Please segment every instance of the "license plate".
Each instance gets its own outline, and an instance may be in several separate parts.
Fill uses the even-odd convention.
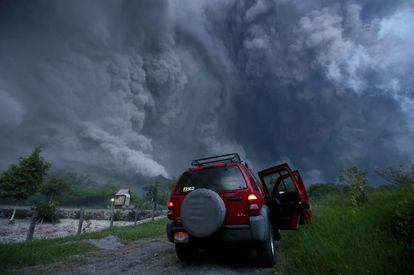
[[[187,243],[188,241],[188,233],[186,232],[184,232],[180,231],[182,232],[175,232],[174,235],[174,241],[177,243]]]

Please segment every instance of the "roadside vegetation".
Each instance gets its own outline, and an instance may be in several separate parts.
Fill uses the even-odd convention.
[[[19,158],[17,164],[11,164],[7,170],[0,172],[0,204],[16,206],[10,218],[10,222],[21,216],[16,210],[17,206],[34,206],[38,213],[38,220],[42,222],[59,222],[59,217],[57,213],[57,206],[71,207],[110,208],[111,200],[119,189],[128,188],[130,191],[132,204],[138,209],[153,209],[154,211],[160,208],[164,208],[174,181],[160,177],[153,179],[148,179],[142,178],[137,180],[137,184],[131,184],[107,182],[100,182],[94,179],[90,175],[80,173],[75,170],[52,170],[52,163],[41,156],[42,149],[39,145],[33,149],[31,154],[27,156],[23,156]]]
[[[111,229],[74,236],[53,239],[35,240],[30,242],[6,244],[0,244],[0,271],[4,271],[12,269],[41,264],[47,264],[67,259],[76,255],[82,255],[88,252],[99,249],[92,244],[84,241],[90,239],[100,239],[112,235],[117,237],[119,241],[125,244],[152,238],[158,238],[165,237],[165,228],[167,220],[163,218],[161,219],[136,226],[120,227],[115,227]]]
[[[314,218],[313,224],[309,226],[301,226],[298,231],[284,232],[280,246],[280,264],[278,268],[285,274],[414,274],[414,210],[414,185],[413,168],[406,169],[400,168],[389,168],[381,170],[377,173],[384,177],[391,185],[367,190],[366,180],[363,171],[353,168],[341,171],[341,179],[346,182],[339,187],[319,185],[310,193]]]

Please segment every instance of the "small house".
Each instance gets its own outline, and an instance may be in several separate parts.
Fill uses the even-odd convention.
[[[130,204],[131,195],[129,189],[120,189],[115,195],[114,205],[117,206],[128,207]]]

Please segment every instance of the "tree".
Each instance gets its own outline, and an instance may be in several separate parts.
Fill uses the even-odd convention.
[[[403,185],[407,185],[411,183],[414,183],[414,166],[406,168],[404,167],[397,167],[377,168],[375,171],[378,175],[382,177],[388,182],[395,185],[399,186]]]
[[[360,170],[355,166],[350,166],[350,167],[339,170],[339,179],[340,183],[344,185],[349,186],[349,193],[352,205],[358,207],[367,200],[367,196],[368,182],[366,178],[366,171]]]
[[[60,194],[62,194],[69,193],[71,190],[71,186],[64,181],[64,180],[57,178],[51,178],[42,185],[41,189],[41,193],[49,197],[49,203],[52,203],[55,198]]]
[[[159,200],[159,191],[158,182],[155,183],[144,187],[145,192],[146,190],[146,194],[145,196],[147,200],[151,201],[153,205],[152,218],[153,219],[154,219],[156,208],[157,210],[157,204]]]
[[[340,185],[335,183],[316,183],[311,185],[308,189],[308,194],[311,198],[316,200],[327,197],[331,195],[340,194],[342,194],[346,192],[346,188],[344,185]]]
[[[9,169],[0,174],[0,193],[2,197],[14,199],[17,207],[18,203],[25,200],[30,196],[36,194],[42,186],[44,178],[50,168],[51,164],[40,156],[41,150],[41,146],[36,146],[33,151],[32,154],[26,157],[20,157],[18,165],[12,164]],[[16,206],[10,219],[10,222],[13,222],[16,211]]]

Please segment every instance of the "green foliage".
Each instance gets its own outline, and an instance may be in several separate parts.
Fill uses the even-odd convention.
[[[391,230],[394,223],[394,213],[400,207],[395,203],[403,198],[409,198],[410,195],[401,189],[378,189],[370,193],[370,200],[361,206],[358,212],[348,203],[343,203],[349,200],[345,195],[339,196],[334,196],[312,204],[312,209],[314,216],[314,223],[310,225],[304,225],[295,231],[283,231],[282,240],[280,244],[280,264],[278,269],[283,274],[414,274],[414,262],[407,256],[407,252],[401,242],[396,239]]]
[[[412,166],[407,168],[401,167],[395,167],[379,168],[374,171],[378,174],[378,175],[382,177],[388,182],[392,184],[400,186],[401,185],[405,185],[414,184],[414,166]]]
[[[144,187],[146,199],[152,202],[154,202],[158,203],[159,199],[159,193],[158,182],[155,183],[150,185],[148,185]]]
[[[36,146],[33,151],[32,154],[26,157],[19,157],[19,165],[12,164],[9,169],[0,174],[0,192],[2,197],[11,198],[20,201],[25,200],[30,196],[38,192],[48,171],[50,168],[51,164],[40,156],[41,150],[41,146]]]
[[[165,227],[168,219],[162,219],[137,226],[119,227],[115,227],[111,230],[107,230],[83,234],[78,236],[71,236],[62,238],[38,240],[24,243],[0,244],[0,271],[14,268],[44,264],[48,264],[66,259],[71,256],[84,254],[90,251],[98,249],[93,245],[82,240],[89,239],[98,239],[113,235],[117,237],[122,243],[128,243],[150,238],[157,238],[165,235]]]
[[[95,183],[90,185],[71,185],[71,191],[67,193],[61,197],[60,201],[62,205],[75,206],[103,207],[109,204],[110,198],[114,197],[115,193],[120,189],[125,187],[125,185],[117,184],[113,184],[99,185]],[[134,192],[131,191],[131,202],[134,203],[137,196]]]
[[[394,221],[393,230],[395,235],[404,242],[407,248],[412,254],[414,257],[414,185],[413,183],[403,189],[406,193],[406,194],[397,205],[393,221]]]
[[[128,221],[134,221],[136,212],[138,210],[135,210],[128,212]]]
[[[49,197],[49,202],[52,202],[54,198],[55,200],[63,195],[71,192],[72,189],[70,185],[65,182],[64,180],[57,178],[51,178],[42,185],[41,189],[41,193]]]
[[[136,226],[118,227],[113,227],[113,229],[108,229],[103,231],[88,233],[88,237],[82,236],[82,238],[97,239],[112,235],[116,236],[121,242],[125,244],[149,238],[157,238],[161,237],[166,238],[165,234],[165,230],[166,224],[168,220],[166,218],[162,218],[157,220],[140,225]]]
[[[57,208],[55,204],[53,203],[38,203],[35,208],[38,212],[38,220],[42,222],[45,222],[58,223],[60,217],[57,211]]]
[[[170,181],[165,181],[161,183],[157,182],[144,186],[145,195],[144,199],[141,203],[146,206],[150,205],[155,203],[156,204],[166,205],[172,190],[174,182],[169,180]]]
[[[366,177],[366,171],[360,170],[355,166],[351,166],[344,169],[339,170],[339,179],[340,183],[346,186],[349,186],[349,197],[351,202],[353,206],[357,208],[363,203],[367,201],[368,183]]]
[[[46,193],[55,193],[61,205],[78,207],[82,206],[91,207],[106,207],[109,203],[109,199],[113,197],[117,190],[125,187],[124,185],[116,184],[101,184],[95,181],[88,175],[79,173],[73,170],[61,170],[54,172],[51,177],[52,183],[52,188]],[[56,193],[55,191],[61,188],[64,189]],[[59,182],[55,182],[56,178]],[[61,184],[63,180],[65,184]]]
[[[151,205],[151,202],[149,201],[147,201],[146,197],[140,198],[142,197],[137,197],[134,201],[135,204],[137,209],[140,210],[148,209]]]
[[[46,264],[66,259],[70,256],[75,255],[81,255],[93,250],[97,249],[94,245],[84,242],[70,242],[64,239],[53,239],[49,240],[35,240],[30,242],[13,244],[0,244],[0,271],[5,271],[8,269],[28,266],[32,266],[40,264]],[[3,274],[7,274],[7,272],[3,272]]]
[[[121,211],[120,210],[116,210],[115,212],[114,210],[114,221],[118,221],[121,220]]]
[[[342,194],[346,192],[347,190],[347,186],[337,184],[333,183],[317,183],[312,185],[311,185],[308,190],[308,194],[312,199],[317,200],[336,194]]]

